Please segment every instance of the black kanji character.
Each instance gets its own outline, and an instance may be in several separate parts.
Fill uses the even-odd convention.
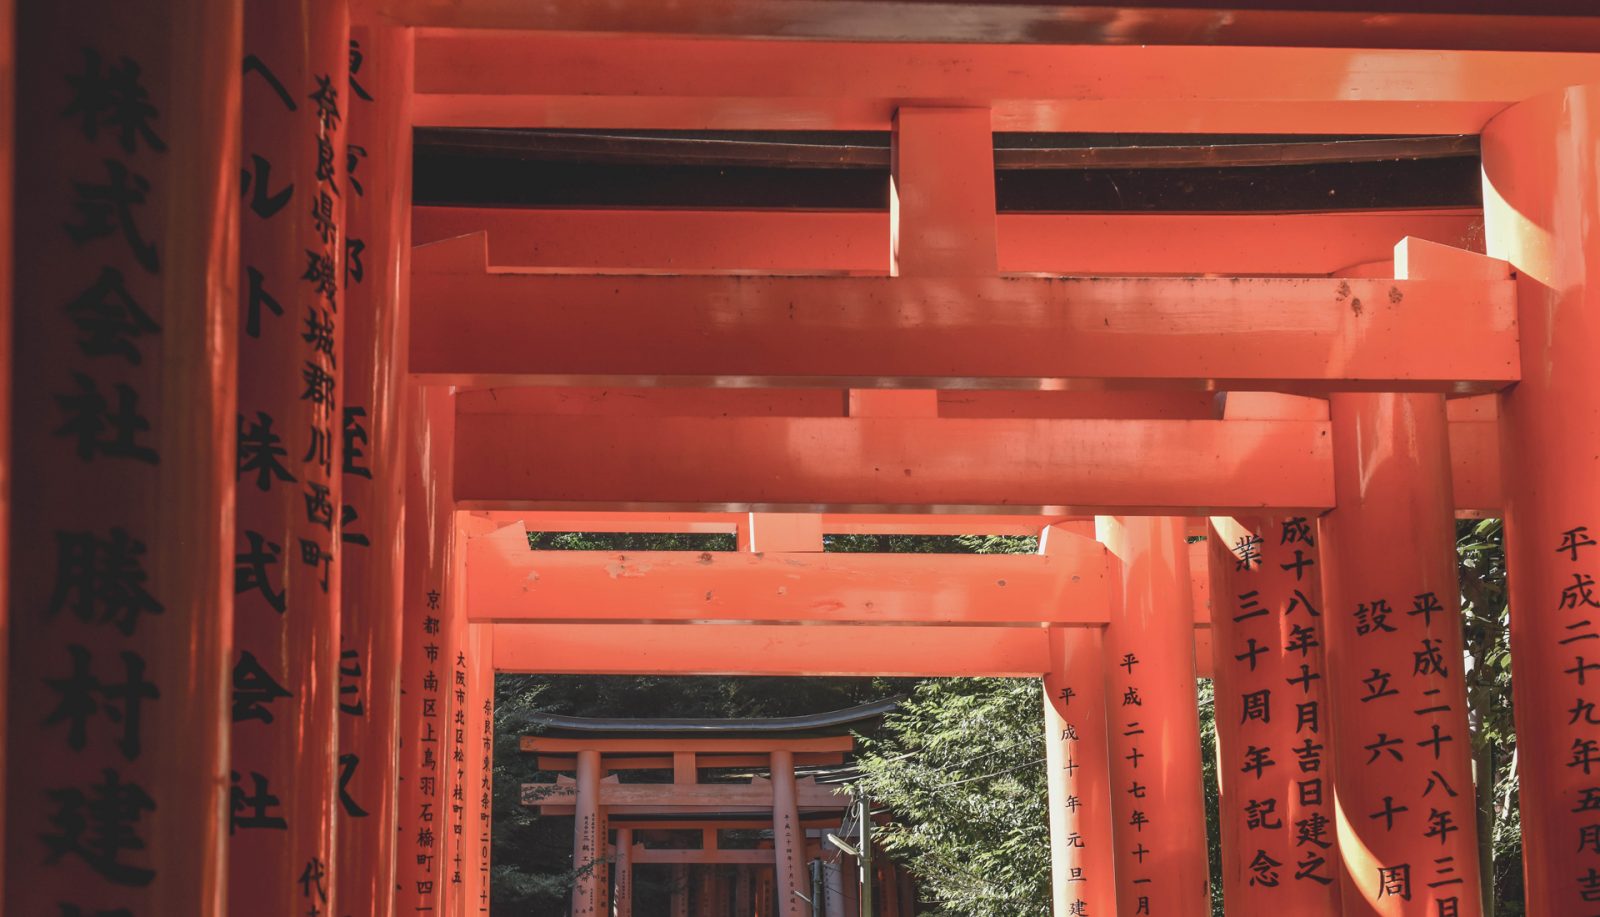
[[[79,348],[87,357],[121,356],[131,364],[138,365],[142,362],[142,354],[133,339],[148,334],[160,333],[161,328],[127,292],[123,272],[111,267],[104,267],[93,284],[66,305],[65,309],[80,332]]]
[[[156,804],[140,785],[123,781],[116,769],[103,770],[103,780],[89,787],[88,792],[75,788],[49,789],[48,797],[57,810],[50,818],[50,823],[60,833],[42,836],[49,851],[45,864],[54,864],[67,854],[73,854],[103,878],[115,884],[133,887],[147,887],[155,877],[155,870],[123,862],[123,852],[144,850],[147,846],[135,831],[144,814],[156,811]]]
[[[144,588],[149,577],[142,564],[147,550],[144,543],[132,537],[121,527],[112,527],[104,540],[89,532],[56,532],[57,552],[57,569],[49,610],[52,616],[68,609],[83,623],[110,623],[125,635],[132,635],[141,616],[162,614],[165,607]]]
[[[134,219],[132,207],[145,203],[151,184],[142,176],[131,172],[119,161],[108,159],[104,161],[109,180],[103,184],[72,182],[77,198],[73,204],[79,219],[79,224],[63,224],[71,241],[79,245],[109,236],[120,231],[138,263],[152,274],[159,273],[160,267],[158,252],[154,244],[145,241]]]
[[[99,455],[115,458],[126,458],[152,465],[160,464],[157,450],[138,442],[140,435],[151,430],[150,421],[139,413],[137,392],[128,385],[120,383],[115,384],[116,407],[112,408],[92,378],[82,373],[72,372],[75,392],[52,396],[66,418],[63,425],[53,431],[56,436],[76,439],[75,452],[81,460],[92,461]]]
[[[85,139],[96,141],[102,127],[117,131],[119,144],[126,153],[135,153],[139,138],[151,151],[166,152],[166,144],[151,125],[160,116],[141,80],[142,70],[138,64],[124,55],[118,63],[106,68],[97,50],[84,48],[84,74],[65,77],[74,96],[62,115],[66,117],[80,117]]]
[[[293,697],[292,693],[286,689],[262,666],[252,652],[242,650],[232,672],[232,723],[255,721],[270,724],[276,719],[269,706],[280,699]]]
[[[278,543],[268,542],[260,533],[246,530],[244,534],[250,545],[249,550],[236,554],[235,567],[235,593],[239,594],[254,589],[259,590],[270,607],[280,614],[284,614],[286,606],[284,591],[274,590],[267,574],[267,565],[280,563],[281,547]]]
[[[250,772],[253,790],[249,793],[241,784],[241,775],[234,770],[231,774],[230,807],[230,835],[241,829],[287,830],[287,820],[277,811],[281,804],[280,798],[271,793],[269,779],[257,772]]]
[[[246,76],[253,72],[259,75],[269,86],[288,110],[292,112],[297,110],[297,104],[289,92],[270,69],[255,54],[249,54],[244,58],[243,67],[243,72]]]
[[[145,678],[145,659],[136,653],[124,650],[119,655],[124,668],[120,680],[103,682],[91,672],[91,653],[85,646],[71,644],[67,647],[73,671],[64,678],[45,679],[45,684],[60,695],[60,701],[44,722],[47,727],[65,721],[68,725],[67,745],[78,752],[86,746],[88,720],[98,713],[121,728],[116,744],[126,760],[136,760],[142,754],[142,709],[145,701],[158,699],[160,695],[157,687]]]
[[[260,491],[270,491],[274,481],[294,483],[298,479],[278,460],[287,455],[287,450],[281,446],[282,438],[272,430],[274,419],[264,412],[256,411],[256,419],[247,426],[243,415],[238,415],[237,476],[242,476],[252,473],[256,475],[256,485]]]

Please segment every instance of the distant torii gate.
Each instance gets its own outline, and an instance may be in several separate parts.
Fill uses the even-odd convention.
[[[544,715],[532,719],[542,732],[522,738],[522,751],[538,755],[539,770],[575,773],[552,784],[523,784],[522,805],[538,808],[540,814],[575,816],[573,865],[576,875],[572,914],[632,915],[632,867],[646,864],[771,866],[777,894],[798,892],[809,900],[812,884],[805,864],[821,855],[820,832],[806,827],[808,822],[837,825],[852,802],[835,788],[795,776],[798,766],[838,766],[855,745],[849,730],[879,719],[895,705],[883,703],[825,714],[765,720],[592,719]],[[633,842],[635,829],[687,828],[702,832],[700,849],[655,849]],[[719,828],[757,826],[771,833],[773,841],[769,849],[722,849],[717,841]],[[731,768],[768,772],[747,782],[700,782],[700,770]],[[621,783],[620,771],[671,770],[672,783]],[[742,869],[739,884],[742,917],[748,917],[755,902],[751,872]],[[719,889],[701,899],[728,898],[728,889]],[[702,904],[708,917],[724,917],[721,911]],[[884,882],[893,884],[898,895],[898,877],[886,872]],[[616,846],[608,847],[608,831],[617,830]],[[687,890],[676,887],[674,909]]]

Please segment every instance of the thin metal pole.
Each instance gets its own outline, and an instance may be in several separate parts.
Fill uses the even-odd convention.
[[[869,798],[863,792],[858,799],[858,817],[860,828],[859,869],[861,917],[873,917],[873,908],[872,857],[870,831],[870,821],[871,811]]]

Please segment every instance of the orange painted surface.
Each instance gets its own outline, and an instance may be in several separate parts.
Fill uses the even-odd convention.
[[[620,754],[676,752],[709,753],[768,753],[773,749],[783,749],[796,754],[803,752],[841,752],[850,750],[855,746],[850,736],[798,738],[757,737],[753,738],[720,738],[716,739],[675,737],[581,738],[563,738],[542,736],[522,736],[520,749],[525,752],[562,753],[575,753],[582,750],[599,750],[603,755]]]
[[[737,544],[740,551],[764,554],[821,554],[825,548],[821,514],[791,513],[750,513],[744,515],[736,528]]]
[[[1099,509],[1188,511],[1326,507],[1333,504],[1326,423],[1297,421],[972,420],[878,418],[595,418],[462,415],[458,425],[456,495],[466,509],[581,508],[656,509],[801,508],[819,510],[950,507],[1068,513]],[[538,449],[538,474],[522,457]]]
[[[810,910],[803,897],[810,898],[810,879],[805,857],[805,829],[800,823],[798,806],[799,796],[794,770],[793,753],[787,750],[776,750],[772,752],[770,769],[776,886],[779,917],[805,917]],[[835,795],[835,801],[846,802]]]
[[[554,674],[847,675],[1038,677],[1049,668],[1045,631],[1037,628],[971,626],[958,628],[881,627],[873,628],[818,624],[799,627],[736,624],[702,625],[597,624],[545,625],[494,625],[494,655],[497,671]]]
[[[585,511],[549,512],[492,511],[487,515],[503,526],[521,521],[526,531],[545,532],[650,532],[735,534],[748,513],[589,512]],[[1042,528],[1071,517],[1018,514],[822,514],[823,531],[829,534],[982,534],[1037,535]]]
[[[363,23],[352,28],[350,91],[347,95],[351,149],[365,152],[346,161],[358,163],[343,188],[348,235],[345,308],[348,331],[343,359],[346,383],[342,406],[343,463],[342,584],[339,720],[339,803],[335,876],[342,917],[388,917],[394,909],[396,859],[405,493],[403,384],[409,265],[411,31]]]
[[[1051,671],[1043,677],[1044,717],[1051,854],[1053,914],[1070,915],[1076,906],[1079,913],[1114,915],[1117,899],[1107,707],[1103,628],[1050,628]]]
[[[959,108],[907,107],[895,111],[891,135],[890,227],[889,271],[893,276],[912,277],[988,276],[997,273],[996,213],[994,179],[994,147],[990,111],[985,107]]]
[[[1096,389],[1136,383],[1182,388],[1293,388],[1323,392],[1346,380],[1379,389],[1491,392],[1518,378],[1513,285],[1509,281],[1276,278],[583,276],[487,271],[482,234],[419,247],[415,254],[411,367],[416,373],[461,385],[662,383],[659,376],[677,384],[848,386],[1038,388],[1041,380]]]
[[[1600,574],[1600,551],[1582,544],[1600,540],[1600,475],[1595,467],[1596,443],[1600,441],[1600,376],[1590,346],[1600,335],[1600,182],[1596,178],[1600,92],[1590,86],[1532,100],[1507,110],[1484,130],[1483,147],[1488,250],[1515,268],[1522,311],[1522,356],[1531,370],[1529,379],[1500,401],[1506,479],[1506,540],[1512,619],[1514,693],[1519,752],[1525,883],[1530,913],[1576,913],[1595,909],[1600,849],[1593,841],[1599,717],[1592,705],[1600,701],[1600,683],[1588,685],[1584,673],[1597,654],[1588,649],[1595,604],[1585,584]]]
[[[882,274],[886,269],[881,246],[889,227],[887,211],[638,210],[540,209],[420,206],[412,212],[417,245],[486,230],[489,263],[559,272],[674,273],[733,272]],[[1410,235],[1464,248],[1482,247],[1482,213],[1474,208],[1279,214],[1003,213],[997,215],[998,268],[1001,272],[1100,275],[1214,274],[1236,276],[1330,274],[1349,264],[1386,258],[1399,238]]]
[[[1097,536],[1122,563],[1121,600],[1104,639],[1107,708],[1118,911],[1200,917],[1210,914],[1205,818],[1200,775],[1198,718],[1192,630],[1193,614],[1184,519],[1171,517],[1105,517],[1097,518]]]
[[[671,866],[670,906],[671,917],[689,917],[690,912],[689,865],[678,864]]]
[[[334,839],[338,805],[343,416],[348,366],[343,357],[346,235],[341,204],[352,191],[345,168],[348,116],[348,14],[343,1],[302,8],[252,0],[245,3],[242,171],[250,176],[242,214],[238,320],[239,360],[238,440],[241,454],[236,533],[231,542],[237,555],[234,685],[252,696],[246,710],[235,709],[231,746],[233,829],[230,841],[229,913],[241,917],[337,908]]]
[[[1248,47],[1055,46],[1044,44],[942,44],[710,39],[429,29],[419,35],[417,124],[431,126],[672,129],[885,130],[897,107],[930,103],[993,107],[996,131],[1263,133],[1475,133],[1505,106],[1548,90],[1600,80],[1600,65],[1587,56],[1556,53]]]
[[[408,385],[405,392],[406,429],[405,580],[402,607],[402,686],[400,730],[401,735],[397,912],[441,913],[443,903],[446,819],[450,726],[448,703],[452,656],[446,656],[443,641],[445,622],[453,614],[455,557],[454,510],[451,494],[454,414],[452,395],[445,389]]]
[[[1323,566],[1326,682],[1335,741],[1325,742],[1333,773],[1322,777],[1323,800],[1331,787],[1338,805],[1337,834],[1343,869],[1339,871],[1344,915],[1433,916],[1453,902],[1464,917],[1480,914],[1471,746],[1466,709],[1444,402],[1436,395],[1348,395],[1332,397],[1339,506],[1321,518],[1318,531]],[[1289,767],[1293,757],[1275,755],[1278,769]]]
[[[1061,548],[1048,555],[964,555],[815,553],[527,551],[525,537],[508,543],[473,541],[466,562],[468,611],[473,621],[501,623],[549,621],[672,620],[826,621],[874,623],[917,622],[936,624],[1053,622],[1089,623],[1109,621],[1110,588],[1106,550],[1088,538],[1061,535]]]
[[[466,712],[470,740],[466,751],[468,779],[464,791],[466,810],[465,830],[467,862],[464,875],[466,886],[465,902],[467,914],[486,915],[490,913],[490,902],[493,830],[492,819],[493,802],[494,720],[495,700],[491,629],[483,625],[469,625],[469,695],[471,703]]]
[[[606,890],[602,881],[606,839],[601,825],[602,813],[600,794],[599,753],[592,750],[578,751],[578,763],[572,797],[575,804],[572,867],[575,873],[571,911],[573,917],[599,917],[606,913]]]
[[[468,914],[473,841],[471,831],[480,814],[472,803],[479,782],[471,761],[481,745],[476,736],[482,704],[473,694],[474,645],[466,612],[466,583],[462,563],[471,541],[492,533],[495,525],[485,518],[456,513],[453,526],[454,547],[449,592],[439,636],[439,663],[443,700],[441,706],[448,728],[442,731],[441,746],[443,778],[439,784],[445,800],[442,811],[443,913],[448,917]]]
[[[227,739],[234,586],[233,539],[237,276],[240,5],[212,0],[178,0],[157,17],[128,4],[6,4],[0,32],[0,105],[15,114],[0,125],[0,224],[9,227],[15,202],[17,234],[4,233],[0,301],[12,347],[3,362],[11,452],[0,468],[0,509],[10,482],[9,554],[2,572],[12,648],[6,693],[13,702],[3,754],[6,790],[4,911],[11,914],[160,913],[224,916],[228,833]],[[118,106],[125,93],[149,108]]]
[[[1334,741],[1323,651],[1321,571],[1315,520],[1304,517],[1211,518],[1207,540],[1210,574],[1217,603],[1212,620],[1218,771],[1221,795],[1222,875],[1229,914],[1266,917],[1287,913],[1309,917],[1339,917],[1339,862],[1329,746]]]
[[[635,849],[632,838],[633,830],[619,827],[616,831],[615,857],[613,868],[614,883],[613,888],[613,904],[611,917],[633,917],[633,858]]]

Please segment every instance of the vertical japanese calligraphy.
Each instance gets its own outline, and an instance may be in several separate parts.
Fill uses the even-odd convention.
[[[297,8],[263,0],[246,0],[242,63],[244,127],[239,312],[238,516],[235,544],[235,713],[230,780],[230,913],[241,916],[335,911],[334,819],[361,809],[351,792],[360,762],[338,756],[340,686],[353,686],[359,700],[364,659],[340,659],[342,432],[343,251],[348,14],[342,1]]]
[[[1500,395],[1500,426],[1505,488],[1505,538],[1510,596],[1512,665],[1528,913],[1593,913],[1600,909],[1600,804],[1595,795],[1600,769],[1590,750],[1600,747],[1599,674],[1586,667],[1600,658],[1592,622],[1600,622],[1587,590],[1588,578],[1600,576],[1596,549],[1580,546],[1587,536],[1600,540],[1600,479],[1593,460],[1600,437],[1600,364],[1594,360],[1592,342],[1600,337],[1600,287],[1595,283],[1597,177],[1592,164],[1600,130],[1600,91],[1589,85],[1547,94],[1505,109],[1483,128],[1485,231],[1488,254],[1508,261],[1517,285],[1522,381]]]
[[[233,469],[228,448],[235,412],[234,274],[240,6],[236,2],[174,2],[159,17],[123,3],[24,4],[16,11],[16,120],[8,119],[4,145],[15,152],[17,212],[26,228],[15,240],[15,349],[4,363],[14,383],[9,550],[10,695],[29,707],[14,708],[7,724],[7,913],[219,916],[224,886],[227,665],[230,648]],[[9,124],[26,125],[20,146]]]
[[[1050,631],[1052,671],[1044,677],[1046,748],[1054,913],[1071,917],[1110,917],[1116,913],[1116,885],[1107,725],[1104,629],[1095,627],[1055,628]],[[1060,537],[1053,531],[1046,538]]]
[[[340,818],[336,877],[341,917],[385,917],[393,911],[396,837],[395,797],[398,761],[403,577],[404,448],[403,406],[405,325],[409,270],[411,30],[363,23],[352,28],[348,52],[349,153],[343,158],[348,171],[341,196],[348,223],[344,279],[348,345],[342,358],[346,382],[338,433],[342,446],[340,536],[343,567],[341,621]],[[366,270],[354,270],[357,241]],[[359,692],[359,705],[348,704],[352,692]]]
[[[1111,789],[1119,906],[1117,914],[1159,917],[1200,917],[1209,913],[1208,874],[1200,766],[1189,555],[1182,518],[1096,517],[1096,536],[1121,563],[1120,595],[1114,603],[1105,637],[1106,701],[1110,739]]]
[[[1304,516],[1241,518],[1212,517],[1207,533],[1214,608],[1215,710],[1218,736],[1224,881],[1228,911],[1242,915],[1301,914],[1313,917],[1339,915],[1338,857],[1329,747],[1333,740],[1326,688],[1322,630],[1323,603],[1315,521]]]
[[[488,915],[490,907],[490,875],[492,838],[494,722],[494,676],[492,660],[492,625],[472,624],[467,628],[470,661],[468,717],[471,724],[467,749],[467,892],[465,897],[466,913]]]
[[[402,602],[402,684],[400,723],[401,746],[398,829],[396,912],[407,914],[439,914],[442,908],[445,860],[443,835],[449,831],[443,813],[449,804],[444,782],[449,772],[447,697],[453,659],[443,645],[444,622],[455,612],[456,598],[452,587],[455,558],[454,508],[451,492],[455,410],[454,395],[446,388],[407,385],[405,392],[405,443],[404,590]]]
[[[1338,833],[1344,912],[1415,917],[1473,917],[1480,913],[1474,790],[1467,720],[1446,418],[1442,395],[1338,394],[1331,397],[1337,507],[1321,518],[1317,533],[1323,566],[1326,681],[1335,741],[1327,748],[1340,814]]]

